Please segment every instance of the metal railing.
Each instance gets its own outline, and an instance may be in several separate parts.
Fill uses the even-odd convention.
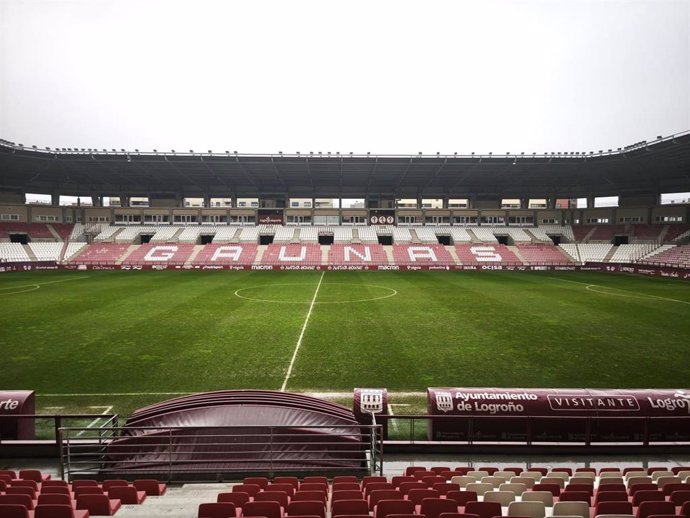
[[[470,415],[462,416],[440,415],[378,415],[378,420],[386,425],[387,433],[384,443],[397,442],[420,445],[442,442],[454,442],[469,445],[505,444],[529,446],[560,443],[588,446],[599,444],[618,444],[647,446],[675,444],[687,446],[690,442],[690,416],[603,417],[599,416],[524,416]],[[431,429],[438,423],[445,431],[450,428],[455,439],[449,437],[442,439],[434,438]],[[496,431],[508,432],[509,436],[496,438]]]
[[[87,422],[86,430],[96,430],[102,427],[117,427],[119,423],[119,414],[101,414],[71,413],[69,414],[0,414],[0,445],[16,440],[14,434],[8,433],[10,423],[14,423],[18,426],[24,422],[29,421],[35,431],[35,436],[32,440],[50,441],[59,447],[61,443],[60,436],[60,429],[66,426],[75,426],[82,422]]]
[[[381,473],[383,468],[383,439],[380,425],[325,425],[315,426],[166,427],[141,427],[61,428],[61,468],[63,476],[70,480],[77,478],[140,477],[145,474],[164,480],[220,480],[237,477],[238,473],[266,472],[270,473],[289,472],[352,472]]]

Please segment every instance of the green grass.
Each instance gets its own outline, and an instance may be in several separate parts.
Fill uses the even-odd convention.
[[[675,280],[574,272],[325,272],[287,390],[352,392],[353,387],[386,387],[390,391],[423,391],[430,386],[638,388],[685,387],[690,376],[690,284]],[[171,397],[168,393],[247,388],[280,389],[322,272],[289,272],[115,271],[111,272],[37,272],[0,275],[0,377],[3,389],[32,389],[37,392],[39,411],[50,407],[63,413],[74,411],[100,413],[110,406],[124,416],[140,406]],[[414,413],[425,409],[420,397],[409,401],[393,398],[396,413]],[[63,394],[98,394],[67,397]]]

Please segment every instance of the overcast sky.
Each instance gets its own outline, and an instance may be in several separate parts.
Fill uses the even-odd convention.
[[[613,148],[690,129],[690,0],[562,0],[394,1],[207,0],[0,0],[0,137],[30,146],[216,151],[252,153],[328,151],[386,153],[584,151]]]

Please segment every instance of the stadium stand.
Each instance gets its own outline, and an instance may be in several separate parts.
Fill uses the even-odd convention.
[[[235,227],[217,227],[214,229],[215,233],[213,240],[214,243],[228,243],[233,242],[237,239],[238,229]],[[259,235],[255,234],[254,239],[249,239],[248,242],[256,242]],[[205,234],[210,229],[204,229],[203,233]]]
[[[129,245],[125,244],[105,243],[95,243],[87,247],[69,260],[70,263],[85,264],[115,264],[119,258],[125,254],[129,250]]]
[[[256,243],[258,240],[260,231],[260,227],[250,226],[252,227],[243,227],[239,235],[239,242],[252,242]],[[218,238],[218,234],[216,234],[216,238]]]
[[[683,245],[666,249],[666,250],[654,255],[646,257],[639,262],[646,264],[667,265],[686,267],[690,267],[690,245]]]
[[[86,228],[82,223],[76,223],[73,227],[68,239],[71,242],[85,240],[85,236]]]
[[[488,243],[498,243],[492,227],[467,227],[468,230],[475,236],[477,241]]]
[[[668,226],[668,230],[664,238],[664,241],[669,242],[676,242],[686,238],[690,237],[690,225],[684,224],[673,224]]]
[[[456,263],[443,245],[437,244],[424,244],[422,245],[393,245],[393,255],[395,264],[400,265],[452,265]]]
[[[542,227],[528,227],[530,228],[523,229],[530,234],[538,241],[547,243],[551,243],[552,241],[550,237]]]
[[[184,227],[180,234],[177,237],[178,242],[183,243],[190,243],[195,244],[199,238],[199,237],[202,232],[216,235],[215,229],[204,228],[197,226],[187,226],[189,227]],[[232,227],[233,233],[237,230]]]
[[[397,244],[401,244],[408,243],[412,242],[412,235],[409,228],[403,227],[392,227],[393,242]]]
[[[34,243],[29,243],[28,246],[31,250],[38,261],[58,261],[64,245],[63,243],[47,242],[36,242]]]
[[[547,235],[552,236],[560,236],[571,242],[575,242],[575,237],[572,225],[566,225],[544,224],[545,225],[540,225],[536,228],[543,230]]]
[[[54,239],[55,237],[46,224],[14,222],[0,222],[0,238],[8,238],[12,234],[25,234],[32,239]]]
[[[143,234],[155,235],[159,227],[151,226],[130,226],[125,228],[115,236],[115,242],[122,243],[133,243],[137,237]]]
[[[299,238],[300,242],[309,243],[314,243],[318,241],[318,238],[320,227],[311,227],[303,226],[299,228]]]
[[[375,227],[358,227],[356,230],[358,234],[359,238],[362,243],[378,243],[378,236],[377,231]]]
[[[181,243],[164,245],[149,243],[138,247],[123,260],[122,264],[129,265],[159,264],[178,265],[183,265],[191,255],[194,245]]]
[[[340,266],[363,264],[388,264],[389,262],[384,249],[380,244],[370,244],[366,245],[360,244],[350,244],[334,243],[329,250],[328,261],[329,265]]]
[[[524,264],[506,245],[496,244],[487,245],[482,244],[468,245],[455,245],[455,251],[462,264],[469,265],[519,265]]]
[[[468,232],[466,228],[460,227],[451,227],[450,232],[451,237],[453,244],[464,243],[472,243],[472,237]]]
[[[416,227],[413,231],[416,235],[421,243],[431,243],[435,244],[438,243],[437,235],[437,231],[442,231],[441,227],[438,230],[431,227]]]
[[[162,226],[157,228],[155,233],[151,239],[151,243],[168,243],[178,241],[173,237],[180,231],[180,227],[174,226]]]
[[[653,252],[658,246],[654,244],[624,244],[616,247],[614,252],[608,262],[613,263],[628,263],[635,262]]]
[[[221,244],[216,242],[203,246],[201,250],[191,262],[194,265],[202,266],[205,265],[220,265],[243,264],[250,264],[254,262],[257,252],[258,245],[254,243],[230,244]]]
[[[573,262],[571,258],[564,254],[560,248],[552,245],[536,244],[532,244],[530,245],[515,245],[518,251],[528,264],[570,264]]]
[[[353,229],[350,227],[333,227],[334,238],[334,242],[351,242],[353,238]]]
[[[613,244],[584,244],[580,243],[577,244],[578,256],[581,262],[603,262],[606,257],[611,251],[613,248]]]
[[[73,229],[73,225],[69,223],[51,223],[46,227],[52,228],[59,236],[62,241],[67,241],[70,237],[72,233]]]
[[[516,227],[509,227],[505,228],[494,228],[493,232],[495,236],[498,235],[507,235],[513,243],[517,244],[520,243],[531,243],[532,237],[528,234],[522,228]]]
[[[661,241],[661,236],[666,226],[659,225],[635,224],[631,226],[632,240],[636,243],[657,243]]]
[[[261,264],[272,265],[320,265],[322,256],[321,247],[316,244],[272,244],[267,246],[260,261]]]
[[[110,226],[100,227],[100,232],[96,236],[93,241],[100,242],[112,242],[116,236],[122,229],[121,227]]]
[[[27,253],[25,249],[21,244],[17,243],[0,243],[0,261],[11,262],[27,262],[31,260]]]
[[[277,228],[274,238],[274,242],[278,242],[289,243],[293,239],[295,232],[295,227],[286,226],[282,226]]]

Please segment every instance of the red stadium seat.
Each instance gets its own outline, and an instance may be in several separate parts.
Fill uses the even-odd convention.
[[[465,507],[467,503],[473,501],[478,501],[478,496],[476,492],[472,491],[461,491],[449,491],[446,495],[446,499],[455,501],[458,507]]]
[[[120,501],[115,499],[110,500],[107,495],[101,494],[84,494],[77,497],[77,509],[88,510],[91,515],[96,515],[111,516],[115,514],[121,505]]]
[[[440,498],[429,498],[423,500],[418,513],[425,516],[428,518],[438,518],[441,513],[458,513],[458,506],[455,500],[444,499]]]
[[[366,500],[361,499],[359,500],[342,500],[332,501],[331,506],[331,517],[335,518],[342,515],[369,515],[369,507]]]
[[[664,501],[642,501],[637,508],[636,518],[648,518],[653,515],[666,514],[675,515],[675,506],[672,502]]]
[[[142,504],[146,498],[147,494],[143,491],[138,491],[134,486],[112,486],[108,493],[108,497],[112,499],[116,499],[120,500],[122,504],[131,505],[135,505]]]
[[[247,484],[258,485],[261,489],[265,489],[268,485],[270,480],[266,477],[245,477],[243,480],[243,484]]]
[[[70,505],[50,504],[39,504],[36,508],[34,514],[34,518],[89,518],[90,514],[87,510],[75,510]]]
[[[502,508],[500,503],[496,502],[468,502],[464,509],[466,513],[479,515],[480,518],[492,518],[495,516],[500,516],[502,513]]]
[[[154,479],[135,479],[132,484],[138,491],[143,491],[149,496],[160,496],[166,493],[167,485],[158,481]]]
[[[331,503],[341,500],[362,500],[367,501],[363,497],[363,493],[358,489],[354,490],[347,490],[333,491],[331,497]]]
[[[400,514],[411,515],[415,514],[415,504],[408,500],[380,500],[376,506],[374,514],[374,518],[387,518],[387,516],[394,514]]]
[[[236,508],[242,509],[245,504],[250,501],[250,497],[247,493],[239,492],[225,492],[217,494],[217,503],[233,503]]]
[[[268,490],[257,493],[254,498],[254,502],[278,502],[284,511],[287,507],[290,500],[288,494],[283,491],[274,491]]]
[[[626,500],[627,501],[606,501],[598,503],[595,507],[595,515],[606,514],[622,514],[629,515],[633,514],[633,507],[632,503]]]
[[[221,503],[216,502],[212,503],[201,503],[198,508],[197,518],[236,518],[236,511],[235,506],[231,503]]]
[[[25,506],[18,504],[4,504],[0,502],[0,518],[30,518],[29,510]]]
[[[261,516],[267,518],[282,518],[282,513],[280,504],[272,501],[253,501],[246,503],[242,510],[244,516]]]
[[[298,515],[306,515],[317,516],[321,518],[326,518],[326,508],[324,502],[320,501],[291,501],[287,507],[287,516]]]
[[[25,494],[5,494],[0,496],[0,505],[21,505],[25,507],[29,510],[34,510],[34,500],[29,496]]]

